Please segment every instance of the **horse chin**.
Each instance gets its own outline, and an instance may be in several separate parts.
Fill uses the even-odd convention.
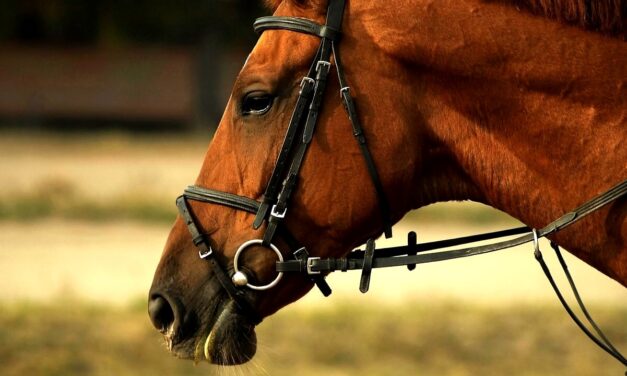
[[[215,323],[202,342],[197,343],[202,346],[202,354],[198,354],[199,351],[196,351],[196,360],[201,355],[207,361],[214,364],[223,365],[236,365],[246,363],[255,355],[257,342],[253,324],[243,315],[238,313],[232,301],[222,310]],[[197,350],[201,350],[198,345]]]
[[[211,316],[204,326],[193,335],[181,341],[177,341],[175,333],[169,330],[164,334],[166,345],[172,354],[178,358],[192,360],[196,363],[206,361],[219,365],[237,365],[245,363],[251,359],[256,354],[256,335],[254,331],[255,326],[250,320],[235,309],[234,303],[230,301],[219,305],[217,309],[217,316]]]

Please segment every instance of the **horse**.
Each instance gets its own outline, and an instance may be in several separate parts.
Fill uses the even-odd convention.
[[[220,364],[241,364],[252,358],[256,350],[255,327],[261,320],[306,294],[319,280],[306,274],[288,273],[279,281],[276,275],[277,257],[287,256],[294,239],[317,258],[343,257],[360,244],[385,232],[408,211],[441,201],[472,200],[498,209],[536,229],[627,178],[627,138],[626,109],[627,50],[624,40],[625,5],[619,1],[535,0],[347,1],[341,18],[341,38],[333,48],[334,66],[326,61],[326,70],[340,69],[337,52],[341,52],[343,73],[356,104],[349,115],[361,118],[361,129],[345,113],[343,97],[348,91],[332,73],[326,79],[327,93],[321,96],[317,122],[293,183],[276,189],[290,190],[289,211],[275,210],[261,219],[281,220],[283,229],[270,242],[262,240],[273,223],[255,221],[256,202],[262,202],[273,174],[302,93],[322,68],[309,66],[320,57],[320,38],[336,38],[339,30],[307,24],[303,19],[325,24],[330,0],[276,0],[267,2],[275,17],[298,17],[276,21],[285,27],[273,28],[271,20],[261,24],[262,33],[237,78],[220,124],[208,149],[195,185],[230,194],[216,194],[224,205],[178,200],[181,214],[174,223],[156,271],[149,295],[149,313],[154,326],[163,333],[170,351],[178,356]],[[619,283],[627,287],[627,201],[622,197],[560,232],[550,234],[549,239]],[[231,277],[235,286],[273,284],[272,289],[242,290],[228,283]],[[211,262],[200,261],[195,246],[202,246],[200,256]],[[292,158],[299,152],[292,148],[285,153]]]

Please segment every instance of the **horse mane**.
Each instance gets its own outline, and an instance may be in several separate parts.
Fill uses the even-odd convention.
[[[578,26],[585,29],[599,32],[610,35],[625,37],[626,33],[625,27],[627,15],[627,0],[496,0],[502,2],[511,4],[520,9],[524,9],[536,15],[559,21],[565,23]],[[264,0],[267,7],[272,11],[276,10],[280,3],[285,0]],[[302,5],[309,3],[319,3],[320,0],[286,0],[288,1],[294,1]]]
[[[627,17],[627,0],[501,0],[527,10],[534,14],[557,20],[561,22],[578,26],[588,30],[597,31],[605,34],[625,37],[625,20]]]

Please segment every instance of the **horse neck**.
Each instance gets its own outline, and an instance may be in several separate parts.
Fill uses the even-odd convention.
[[[386,5],[385,9],[368,9],[367,13],[382,16],[365,18],[361,26],[385,53],[393,56],[414,71],[412,75],[416,108],[423,116],[433,143],[448,150],[448,160],[455,161],[458,171],[438,197],[432,192],[425,194],[433,201],[467,198],[481,201],[506,212],[531,226],[540,227],[621,181],[627,177],[627,134],[625,126],[626,95],[624,82],[627,74],[624,42],[517,11],[514,7],[498,2],[462,0],[418,3],[412,10]],[[557,238],[567,249],[608,274],[627,284],[627,248],[625,244],[627,225],[623,218],[617,230],[607,229],[606,221],[611,212],[606,210],[576,228],[591,226],[598,231],[564,231],[568,238]],[[404,9],[396,14],[392,9]],[[464,187],[457,191],[449,187]]]

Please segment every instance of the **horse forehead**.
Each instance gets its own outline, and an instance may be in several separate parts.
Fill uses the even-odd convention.
[[[319,43],[316,37],[284,30],[266,30],[261,36],[251,52],[248,56],[240,74],[266,74],[277,75],[286,69],[307,67],[311,62],[315,53],[317,43]]]
[[[240,73],[255,67],[268,67],[287,64],[295,66],[306,62],[310,62],[320,41],[317,37],[301,33],[284,30],[266,30],[261,35],[247,59]],[[275,2],[273,9],[275,9],[274,16],[305,18],[320,23],[325,23],[326,6],[329,0],[280,0]]]

